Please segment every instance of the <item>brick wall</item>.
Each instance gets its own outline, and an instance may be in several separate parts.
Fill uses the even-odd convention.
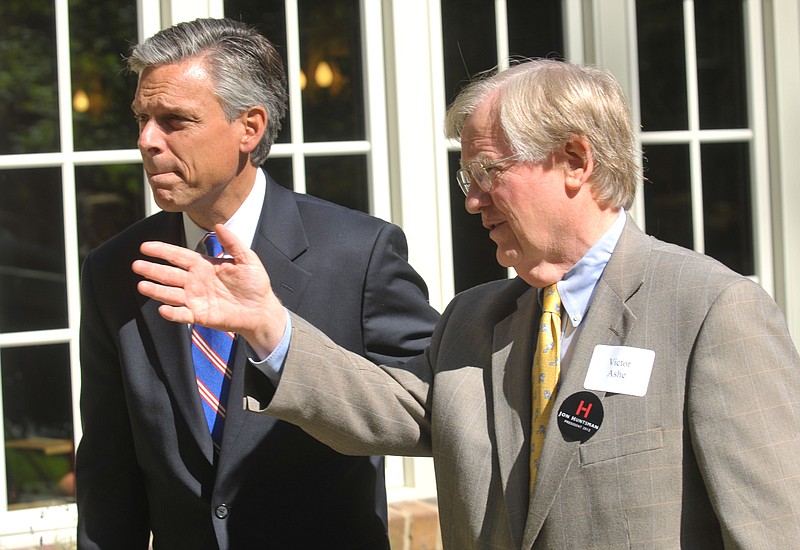
[[[442,545],[440,533],[437,504],[435,499],[425,499],[390,503],[388,508],[389,526],[389,534],[392,550],[442,550]]]

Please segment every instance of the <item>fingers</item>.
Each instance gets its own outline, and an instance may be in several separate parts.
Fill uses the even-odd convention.
[[[251,249],[243,244],[236,236],[236,235],[222,224],[217,224],[214,229],[218,239],[227,254],[234,258],[234,260],[238,262],[245,261],[251,251]]]
[[[164,260],[174,265],[184,269],[188,269],[202,259],[201,255],[191,250],[178,246],[162,242],[154,241],[143,242],[139,250],[145,255]]]
[[[170,306],[185,306],[185,294],[182,288],[166,286],[148,281],[140,281],[137,285],[137,289],[142,295],[156,300]]]
[[[167,285],[175,287],[183,287],[186,277],[186,270],[145,260],[135,260],[132,265],[132,270],[139,275],[151,280]]]

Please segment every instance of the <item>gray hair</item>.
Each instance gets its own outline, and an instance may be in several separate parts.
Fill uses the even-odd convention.
[[[212,77],[214,89],[229,123],[254,106],[264,106],[268,115],[267,128],[261,140],[250,156],[251,163],[257,167],[265,161],[281,127],[281,121],[287,110],[286,76],[281,58],[271,42],[247,24],[229,19],[200,19],[182,23],[160,31],[132,49],[131,54],[127,60],[129,69],[138,74],[148,67],[179,63],[189,58],[202,56]]]
[[[633,202],[641,171],[638,161],[638,151],[629,109],[623,91],[612,75],[604,68],[576,65],[548,59],[535,59],[519,63],[501,72],[492,71],[481,75],[463,89],[448,110],[445,121],[445,133],[448,138],[460,139],[466,120],[484,100],[494,95],[498,105],[500,124],[511,150],[528,162],[543,163],[557,150],[577,135],[590,143],[594,167],[592,181],[593,194],[600,205],[613,208],[629,208]]]

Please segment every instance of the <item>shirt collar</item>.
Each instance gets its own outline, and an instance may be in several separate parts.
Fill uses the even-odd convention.
[[[618,217],[607,231],[565,275],[557,285],[562,304],[573,326],[577,327],[583,319],[589,306],[597,284],[613,252],[625,226],[627,216],[624,209],[621,209]]]
[[[245,200],[239,208],[223,226],[232,231],[240,241],[251,246],[254,240],[262,209],[266,190],[266,178],[260,167],[257,171],[254,185]],[[191,219],[187,213],[183,212],[184,233],[186,237],[186,247],[195,251],[204,236],[209,230],[199,226]]]

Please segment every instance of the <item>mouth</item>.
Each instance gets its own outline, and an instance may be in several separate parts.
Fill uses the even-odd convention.
[[[492,223],[484,220],[483,225],[490,233],[495,229],[500,226],[506,223],[505,221],[498,222],[496,223]]]

